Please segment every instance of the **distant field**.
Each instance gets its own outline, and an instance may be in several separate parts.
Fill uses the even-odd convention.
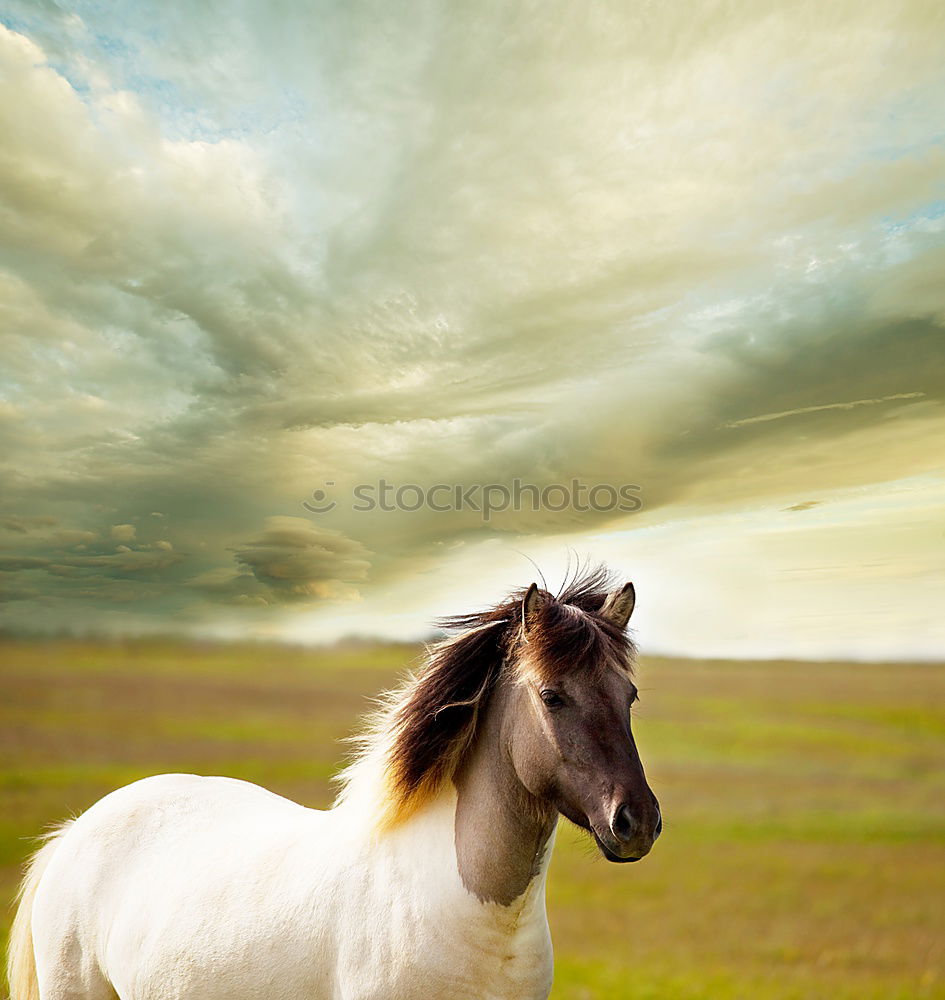
[[[665,812],[665,833],[650,857],[632,868],[603,863],[573,829],[562,826],[549,886],[549,910],[556,950],[555,1000],[916,1000],[945,997],[945,666],[702,662],[644,658],[635,727],[642,757]],[[11,898],[30,839],[49,823],[85,808],[113,788],[147,774],[182,770],[240,776],[317,807],[330,802],[329,779],[345,751],[337,741],[351,731],[370,696],[389,684],[418,651],[408,646],[354,646],[314,651],[271,646],[197,646],[144,642],[120,644],[6,642],[0,649],[0,896]],[[12,911],[2,909],[4,939]]]

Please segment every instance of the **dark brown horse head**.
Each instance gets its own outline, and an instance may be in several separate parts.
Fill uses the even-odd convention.
[[[631,706],[638,696],[632,677],[632,647],[624,631],[636,600],[631,583],[603,595],[569,594],[556,598],[532,585],[522,599],[522,635],[512,652],[511,672],[515,675],[514,711],[509,713],[508,745],[519,780],[534,797],[550,803],[569,820],[592,833],[604,857],[613,862],[636,861],[648,853],[663,827],[658,803],[647,782],[631,730]]]

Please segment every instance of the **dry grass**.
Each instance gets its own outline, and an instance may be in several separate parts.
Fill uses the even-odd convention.
[[[645,659],[635,728],[644,760],[664,808],[667,831],[649,859],[630,868],[606,865],[571,829],[562,829],[552,872],[549,906],[557,956],[556,1000],[591,998],[658,1000],[910,1000],[945,997],[945,668],[940,666],[705,662]],[[329,777],[345,752],[339,744],[368,702],[418,651],[407,646],[358,646],[312,651],[266,646],[189,646],[171,643],[7,643],[0,651],[0,892],[10,899],[31,837],[53,821],[83,809],[114,787],[149,773],[182,770],[243,776],[317,807],[330,799]]]

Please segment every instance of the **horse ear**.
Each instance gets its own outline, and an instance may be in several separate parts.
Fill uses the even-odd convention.
[[[635,591],[632,582],[628,582],[623,587],[613,591],[606,598],[599,612],[600,616],[610,621],[622,629],[626,627],[635,605]]]
[[[543,602],[542,597],[537,584],[533,582],[528,589],[522,603],[522,622],[526,631],[534,624],[536,616]]]

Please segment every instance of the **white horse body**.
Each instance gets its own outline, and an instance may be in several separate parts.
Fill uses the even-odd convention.
[[[253,1000],[265,996],[287,1000],[422,1000],[439,997],[491,1000],[538,1000],[547,996],[552,978],[552,952],[544,904],[545,875],[551,844],[544,853],[540,874],[510,907],[479,900],[461,883],[454,846],[455,791],[450,786],[400,827],[377,837],[370,811],[375,798],[352,787],[340,805],[329,811],[311,810],[245,781],[189,775],[164,775],[139,781],[107,796],[65,829],[56,841],[36,892],[31,919],[41,1000],[173,1000]]]

